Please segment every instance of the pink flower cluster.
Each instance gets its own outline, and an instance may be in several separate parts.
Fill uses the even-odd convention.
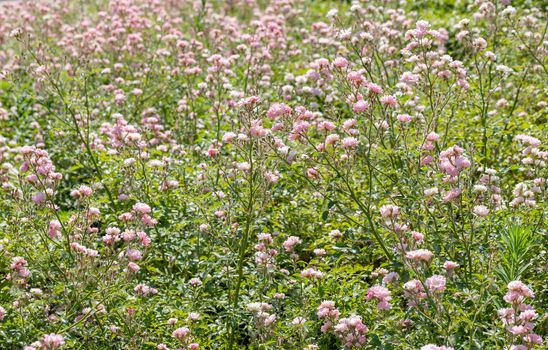
[[[185,349],[192,350],[196,350],[200,347],[198,343],[193,343],[192,341],[191,332],[189,328],[185,327],[181,327],[176,329],[172,332],[172,337],[178,340],[184,348]],[[164,344],[159,344],[157,348],[163,350],[168,348]],[[159,345],[164,345],[163,348]]]
[[[340,311],[335,307],[335,302],[329,300],[325,300],[317,307],[317,315],[319,319],[324,319],[325,321],[322,326],[321,329],[322,332],[325,333],[329,332],[332,328],[334,324],[338,319],[340,315]]]
[[[270,312],[272,309],[272,305],[267,303],[261,302],[256,302],[247,304],[246,309],[254,315],[257,326],[261,327],[265,327],[270,326],[274,324],[277,318],[276,314]]]
[[[380,209],[380,213],[382,218],[394,218],[398,217],[400,213],[399,211],[399,207],[395,205],[382,205]]]
[[[391,308],[389,302],[391,299],[390,292],[387,287],[377,285],[370,288],[365,298],[368,301],[373,299],[377,301],[377,308],[380,310],[387,310]]]
[[[151,295],[155,295],[158,294],[158,290],[155,288],[150,287],[144,284],[140,283],[134,287],[134,291],[138,296],[143,297],[147,297]]]
[[[317,270],[314,268],[308,268],[301,271],[301,277],[309,279],[320,279],[323,277],[323,273],[321,271]]]
[[[47,151],[31,146],[24,146],[18,150],[22,154],[24,161],[20,168],[21,173],[31,173],[25,176],[25,181],[33,187],[37,191],[32,196],[32,201],[38,205],[42,205],[46,203],[46,199],[55,196],[55,188],[61,179],[63,175],[55,171],[55,167],[52,162]],[[20,197],[22,193],[20,189],[17,188],[12,184],[5,182],[2,187],[6,189],[13,188],[13,197]]]
[[[508,204],[514,208],[520,207],[533,208],[537,208],[537,201],[536,196],[541,195],[543,191],[543,187],[545,190],[546,179],[542,178],[535,178],[531,184],[524,182],[519,183],[514,187],[513,192],[514,199]]]
[[[144,203],[137,202],[139,203],[134,204],[133,208],[133,212],[138,216],[143,224],[150,227],[154,226],[159,222],[150,216],[151,210],[150,206]],[[125,213],[121,215],[121,221],[129,221],[134,217],[129,213]]]
[[[511,305],[511,307],[498,310],[499,317],[508,330],[517,341],[521,341],[523,344],[516,344],[512,345],[512,349],[520,350],[523,349],[530,349],[538,345],[542,345],[543,341],[539,335],[532,332],[535,326],[534,321],[538,316],[536,310],[531,306],[524,303],[527,298],[534,298],[534,292],[526,285],[520,281],[516,280],[509,283],[507,287],[507,292],[503,299]]]
[[[425,285],[428,290],[429,291],[434,294],[443,293],[446,287],[446,279],[444,276],[440,275],[433,275],[425,280]]]
[[[296,246],[302,242],[302,240],[298,237],[294,236],[290,236],[289,238],[282,243],[282,245],[285,250],[285,251],[289,253],[291,258],[294,259],[298,258],[298,254],[295,251]]]
[[[406,253],[405,258],[410,261],[414,262],[418,262],[429,263],[431,260],[434,254],[430,251],[426,249],[416,249],[418,250],[409,251]]]
[[[334,327],[333,333],[339,338],[346,347],[350,348],[359,347],[365,345],[366,341],[365,335],[368,331],[368,328],[362,322],[361,318],[358,316],[350,316],[352,317],[344,318],[340,319]]]
[[[521,305],[526,298],[534,298],[534,292],[527,286],[520,281],[512,281],[507,285],[508,291],[504,297],[505,301],[514,305]]]
[[[471,163],[469,159],[464,156],[464,149],[456,145],[441,152],[439,158],[439,166],[442,171],[448,175],[444,180],[446,182],[455,182],[460,172],[470,167]]]
[[[284,116],[287,116],[291,114],[293,110],[290,107],[283,103],[276,103],[271,106],[267,112],[267,116],[270,118],[275,120],[280,118]]]
[[[404,293],[404,297],[408,300],[408,304],[410,307],[417,306],[421,303],[421,301],[427,297],[425,290],[422,284],[419,280],[410,280],[403,285]]]
[[[48,334],[44,335],[44,336],[40,342],[40,349],[47,350],[55,350],[61,348],[65,343],[63,336],[57,334],[51,333],[53,334]]]
[[[533,168],[537,168],[541,169],[545,167],[548,160],[548,151],[544,151],[540,149],[541,144],[540,140],[534,137],[527,135],[520,134],[515,137],[515,139],[520,141],[527,146],[523,151],[522,149],[522,154],[524,157],[521,161],[522,164],[532,166]]]
[[[275,256],[278,254],[278,250],[268,247],[273,243],[273,239],[270,233],[260,233],[258,236],[258,242],[255,246],[256,253],[255,254],[255,262],[259,265],[268,268],[272,268]]]
[[[27,268],[28,262],[22,257],[14,257],[10,265],[10,269],[14,271],[5,278],[12,281],[16,284],[23,286],[25,285],[28,278],[31,274]]]

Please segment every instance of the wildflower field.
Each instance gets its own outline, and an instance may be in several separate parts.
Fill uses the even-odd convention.
[[[326,349],[449,350],[495,349],[504,350],[547,349],[548,317],[547,202],[548,120],[548,4],[541,0],[327,1],[299,0],[37,0],[0,2],[0,350],[114,349],[187,350],[206,349],[303,350]]]

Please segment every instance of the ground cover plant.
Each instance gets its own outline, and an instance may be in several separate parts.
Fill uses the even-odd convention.
[[[547,330],[546,237],[548,70],[547,5],[541,1],[378,1],[233,0],[221,1],[146,0],[42,0],[0,2],[0,349],[425,349],[543,349]]]

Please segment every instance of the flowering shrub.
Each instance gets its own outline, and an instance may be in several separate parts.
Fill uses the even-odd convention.
[[[541,349],[546,335],[546,202],[547,35],[546,6],[537,1],[443,1],[425,5],[410,1],[311,2],[300,0],[247,1],[101,0],[43,0],[0,3],[0,349],[424,349]]]

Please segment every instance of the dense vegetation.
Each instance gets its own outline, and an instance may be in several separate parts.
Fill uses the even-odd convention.
[[[239,0],[215,1],[154,0],[43,0],[0,2],[0,349],[423,349],[542,349],[547,330],[546,237],[548,69],[547,6],[541,1],[371,1]]]

